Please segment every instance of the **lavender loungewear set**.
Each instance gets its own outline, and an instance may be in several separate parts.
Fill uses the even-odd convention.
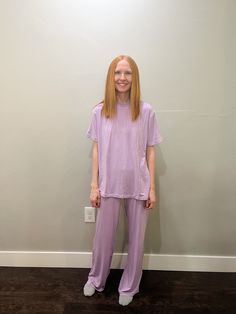
[[[149,103],[141,102],[140,114],[137,120],[131,121],[130,104],[128,103],[122,104],[117,102],[117,115],[112,119],[107,119],[101,114],[102,104],[98,104],[93,110],[91,123],[87,133],[87,137],[98,143],[99,189],[101,196],[101,204],[97,211],[97,217],[96,228],[93,245],[93,250],[92,267],[88,277],[88,281],[98,292],[104,289],[106,280],[109,273],[114,246],[116,232],[118,223],[121,200],[124,199],[124,206],[128,222],[128,255],[125,268],[119,286],[119,294],[132,296],[139,291],[139,284],[141,279],[145,232],[147,223],[149,210],[145,208],[145,202],[148,198],[150,186],[150,177],[146,159],[146,150],[148,146],[153,146],[160,143],[162,140],[157,123],[155,113]]]

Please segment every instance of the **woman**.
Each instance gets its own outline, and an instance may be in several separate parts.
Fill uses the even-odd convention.
[[[123,199],[128,222],[128,255],[126,265],[119,286],[119,304],[126,306],[132,301],[134,295],[139,291],[139,285],[142,274],[142,266],[145,232],[149,211],[156,203],[155,188],[155,151],[154,146],[162,141],[158,128],[155,114],[150,105],[140,100],[140,88],[138,67],[131,57],[122,55],[115,58],[111,63],[108,69],[104,101],[96,106],[93,110],[91,123],[87,133],[88,137],[93,140],[92,161],[92,176],[90,200],[93,207],[98,208],[96,230],[94,239],[92,265],[87,282],[84,287],[84,296],[92,296],[96,291],[103,291],[110,268],[113,252],[121,199]]]

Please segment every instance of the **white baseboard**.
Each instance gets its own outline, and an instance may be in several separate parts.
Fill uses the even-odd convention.
[[[219,272],[236,272],[236,256],[215,256],[193,255],[180,255],[158,254],[144,254],[143,269],[148,270],[184,271],[196,271]],[[92,252],[67,252],[33,251],[0,251],[0,266],[21,267],[54,267],[77,268],[91,268]],[[116,269],[123,268],[126,260],[127,254],[118,253],[114,253],[111,268]]]

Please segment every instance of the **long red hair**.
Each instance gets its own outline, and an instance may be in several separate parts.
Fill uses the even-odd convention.
[[[134,60],[129,56],[124,55],[120,55],[115,58],[111,63],[109,67],[106,80],[105,95],[103,102],[102,114],[107,118],[113,118],[116,114],[116,107],[117,99],[115,86],[114,75],[116,67],[119,61],[125,59],[129,64],[132,71],[132,82],[131,86],[130,95],[131,116],[133,121],[137,119],[140,113],[140,87],[139,72],[138,67]]]

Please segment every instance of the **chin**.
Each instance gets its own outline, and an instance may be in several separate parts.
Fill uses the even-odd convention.
[[[118,87],[120,88],[116,88],[117,92],[121,93],[125,93],[130,92],[130,88],[122,88]]]

